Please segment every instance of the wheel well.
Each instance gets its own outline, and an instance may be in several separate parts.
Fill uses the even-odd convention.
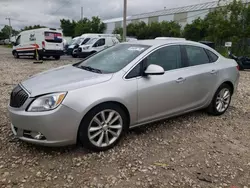
[[[234,92],[234,84],[233,86],[232,82],[228,81],[227,81],[222,84],[226,84],[230,86],[232,90],[232,95]]]
[[[109,102],[104,102],[97,105],[91,108],[83,117],[81,121],[82,122],[87,114],[92,110],[97,107],[101,105],[110,104],[115,104],[121,107],[124,111],[128,119],[128,125],[130,125],[130,115],[128,110],[122,103],[114,101],[107,101]],[[78,134],[80,126],[79,124],[77,135],[77,143],[78,141]]]

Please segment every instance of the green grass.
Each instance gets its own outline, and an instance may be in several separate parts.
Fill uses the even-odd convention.
[[[8,48],[12,48],[12,45],[10,44],[8,45],[2,45],[3,47]]]

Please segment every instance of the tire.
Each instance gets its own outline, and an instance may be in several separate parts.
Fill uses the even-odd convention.
[[[14,58],[18,59],[19,57],[18,53],[19,52],[15,51],[13,53]]]
[[[75,58],[79,57],[75,54],[72,54],[73,59],[74,58]]]
[[[55,60],[60,60],[60,56],[54,56]]]
[[[207,112],[212,115],[217,116],[219,116],[225,113],[230,105],[232,94],[233,88],[227,84],[224,83],[219,87],[214,96],[212,101],[207,109]],[[227,95],[221,99],[221,95],[222,96],[226,94],[227,91],[229,95]],[[219,108],[219,104],[221,104],[221,109]],[[218,99],[219,97],[220,99]]]
[[[80,125],[78,133],[78,140],[83,147],[92,151],[96,152],[105,151],[114,147],[120,140],[124,134],[127,130],[128,126],[128,118],[126,114],[122,108],[118,105],[113,103],[106,103],[96,107],[89,111],[83,119]],[[108,117],[113,113],[113,115],[110,119],[110,122]],[[103,119],[103,115],[105,118],[105,124]],[[96,121],[93,119],[97,119]]]

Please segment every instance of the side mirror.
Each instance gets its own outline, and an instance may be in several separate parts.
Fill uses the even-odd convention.
[[[153,64],[152,64],[148,66],[144,72],[144,75],[162,75],[166,72],[165,71],[161,66]]]

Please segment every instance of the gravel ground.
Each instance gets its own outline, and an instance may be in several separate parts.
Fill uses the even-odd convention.
[[[55,67],[78,61],[70,58],[63,58],[59,61],[48,60],[41,64],[33,64],[31,59],[14,59],[11,54],[11,49],[0,48],[0,154],[0,187],[8,188],[33,187],[81,187],[85,188],[90,187],[115,187],[119,188],[138,187],[163,187],[167,188],[178,187],[225,188],[250,188],[250,107],[250,72],[242,71],[238,91],[233,98],[232,104],[226,114],[220,117],[210,116],[203,112],[196,112],[145,126],[130,131],[116,148],[103,153],[91,153],[75,146],[63,148],[50,148],[40,147],[24,143],[15,139],[10,129],[10,123],[7,112],[7,107],[10,93],[14,85],[33,74]]]

